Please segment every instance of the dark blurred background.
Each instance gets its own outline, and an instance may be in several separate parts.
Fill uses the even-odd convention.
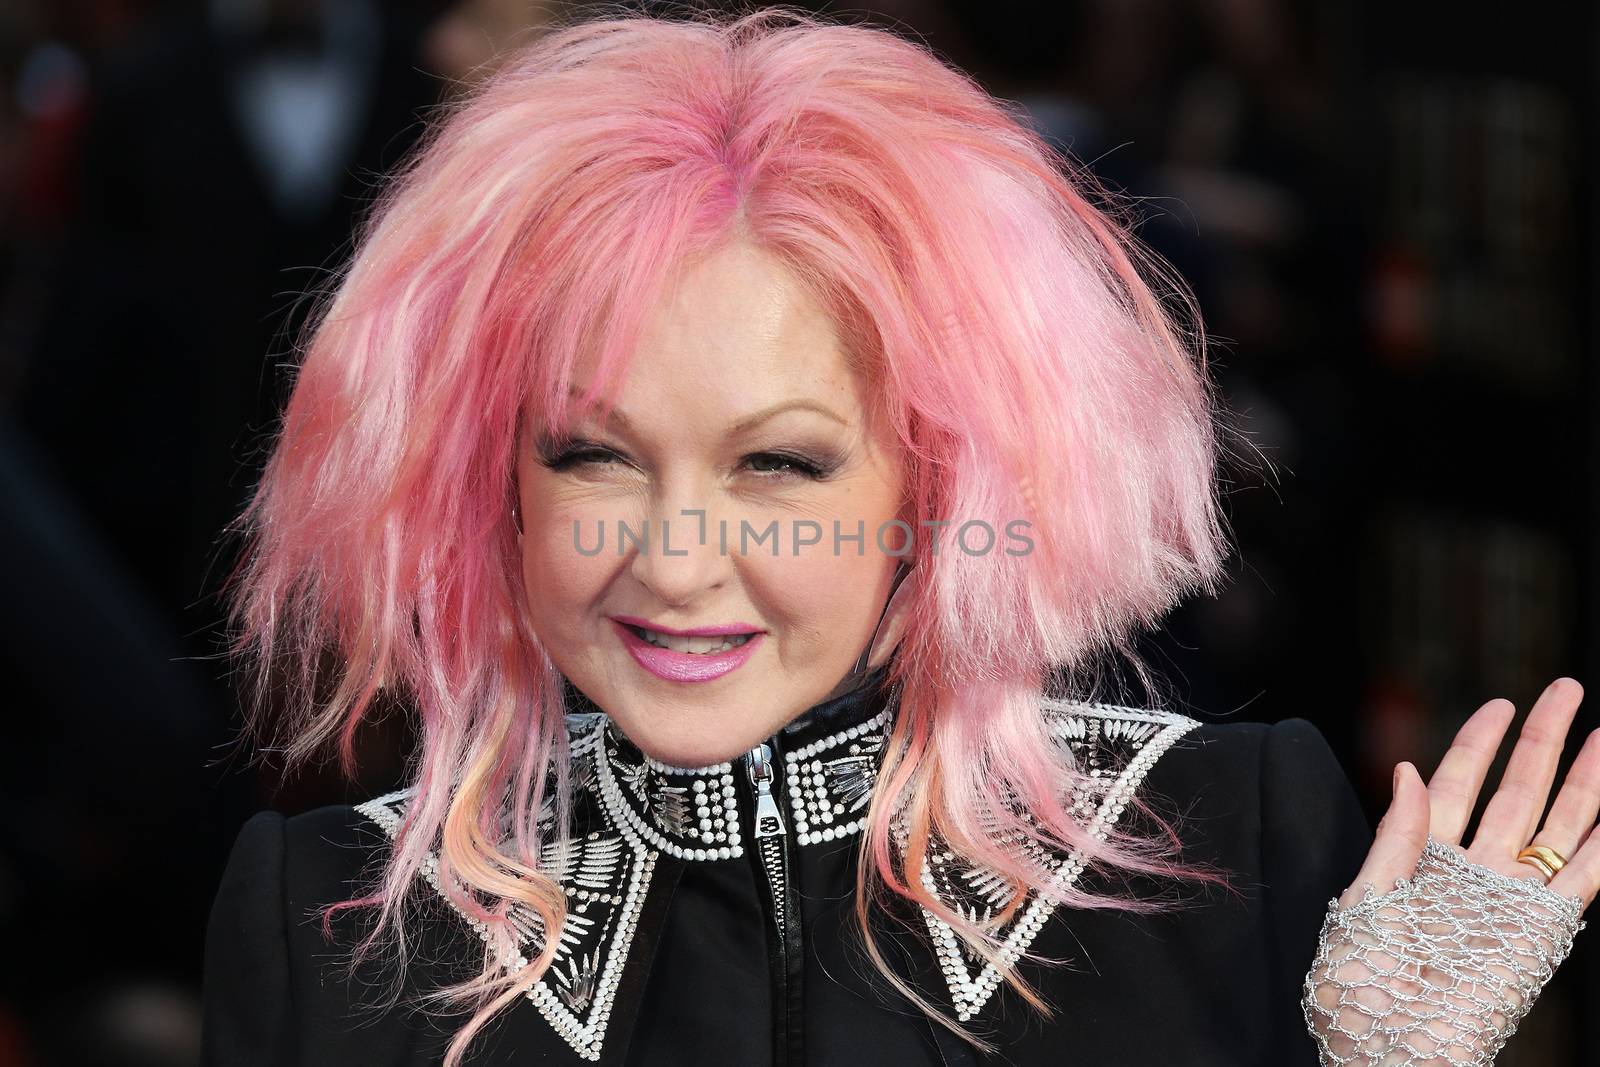
[[[1225,594],[1185,605],[1145,648],[1201,717],[1266,720],[1307,716],[1330,738],[1376,820],[1399,758],[1429,774],[1461,720],[1490,697],[1509,697],[1524,715],[1542,687],[1562,673],[1596,685],[1597,379],[1590,301],[1599,236],[1592,204],[1600,12],[1591,4],[1515,16],[1506,7],[1309,0],[1082,0],[1045,5],[901,0],[831,9],[912,33],[1028,111],[1042,131],[1139,204],[1140,235],[1189,279],[1207,316],[1214,372],[1272,470],[1235,470],[1228,511],[1238,548]],[[233,836],[250,812],[362,799],[397,782],[405,737],[369,735],[357,784],[322,766],[285,780],[270,761],[250,767],[234,747],[239,707],[218,643],[216,587],[233,561],[219,531],[246,501],[287,386],[292,333],[311,291],[339,264],[377,177],[405,157],[427,108],[466,86],[507,47],[536,35],[555,9],[529,0],[188,0],[9,0],[0,7],[0,560],[4,570],[6,737],[0,744],[0,1065],[197,1064],[201,950],[207,909]],[[1581,1005],[1596,1002],[1600,958],[1581,941],[1500,1062],[1517,1065],[1600,1064]]]

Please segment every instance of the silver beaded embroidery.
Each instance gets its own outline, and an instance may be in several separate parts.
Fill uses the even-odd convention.
[[[607,716],[579,713],[567,718],[574,807],[581,797],[596,801],[603,815],[599,825],[563,846],[552,840],[542,846],[540,864],[564,889],[570,904],[550,968],[526,994],[557,1033],[585,1060],[599,1060],[614,997],[636,932],[639,915],[659,854],[665,852],[691,862],[743,857],[732,763],[680,769],[648,757],[638,763],[624,757]],[[525,968],[544,943],[543,922],[535,911],[516,904],[508,914],[518,945],[503,954],[502,964],[513,971]],[[407,788],[358,805],[357,810],[379,825],[391,839],[397,834],[415,790]],[[422,875],[487,944],[495,933],[489,925],[472,918],[442,891],[436,850],[425,857]],[[862,736],[863,728],[851,728],[816,743],[816,751],[846,744]],[[539,816],[541,835],[549,835],[554,821],[554,797],[547,797]],[[885,715],[873,720],[873,729],[881,729]]]
[[[1069,801],[1072,812],[1088,819],[1088,831],[1103,841],[1156,761],[1181,736],[1200,725],[1199,721],[1176,713],[1067,700],[1044,700],[1052,736],[1071,748],[1093,785],[1078,791]],[[937,839],[929,844],[929,863],[918,873],[922,886],[969,921],[986,922],[1011,902],[1016,889],[991,870],[966,863]],[[997,965],[973,955],[949,924],[924,907],[923,915],[959,1021],[969,1021],[979,1012],[1004,979]],[[1033,889],[1016,918],[1000,933],[1000,958],[1008,968],[1026,951],[1055,909],[1059,893],[1073,884],[1085,866],[1076,849],[1063,856],[1045,856],[1031,838],[1020,844],[1055,872],[1043,893]],[[903,854],[907,837],[904,825],[895,825],[895,838]]]
[[[863,827],[865,810],[869,804],[892,712],[887,708],[869,720],[785,754],[785,777],[798,842],[804,846],[855,834]]]
[[[683,859],[700,861],[736,858],[744,855],[731,761],[700,768],[676,768],[647,757],[634,761],[624,755],[609,719],[592,726],[574,745],[593,752],[601,801],[608,815],[654,848]]]
[[[658,853],[630,835],[627,828],[606,828],[563,843],[549,840],[541,849],[540,865],[563,887],[569,902],[552,965],[526,993],[556,1032],[585,1060],[598,1060],[616,991],[629,953]],[[508,914],[518,942],[501,953],[502,967],[520,972],[546,943],[543,922],[536,911],[513,904]],[[392,839],[398,831],[415,789],[395,792],[358,806],[357,810],[378,824]],[[440,880],[437,852],[430,852],[424,861],[423,876],[486,943],[492,943],[493,929],[470,916],[444,893]],[[575,781],[585,780],[588,772],[577,772],[579,762],[593,759],[592,748],[573,744]]]
[[[596,801],[603,815],[598,826],[562,847],[552,840],[542,848],[540,865],[562,885],[570,904],[551,966],[526,994],[557,1033],[585,1060],[599,1060],[613,1003],[658,858],[664,852],[690,862],[743,857],[732,763],[695,768],[675,767],[647,757],[638,763],[623,755],[608,717],[591,713],[567,716],[574,808],[581,797]],[[893,711],[887,708],[873,718],[786,753],[784,775],[800,845],[833,841],[861,831]],[[1159,753],[1197,721],[1166,713],[1046,700],[1053,736],[1077,748],[1097,779],[1110,763],[1123,768],[1101,801],[1094,826],[1102,837]],[[972,976],[947,926],[927,916],[961,1019],[971,1018],[1000,981],[992,966]],[[951,865],[949,875],[931,876],[936,893],[975,915],[989,914],[1008,903],[1013,889],[990,872]],[[521,971],[545,942],[539,914],[519,905],[509,911],[518,944],[502,953],[502,965]],[[394,838],[414,793],[410,788],[380,797],[356,808]],[[1009,959],[1014,960],[1041,928],[1055,905],[1036,899],[1028,904],[1007,937]],[[423,877],[443,896],[436,851],[424,859]],[[1058,865],[1057,884],[1064,886],[1077,876],[1076,857],[1068,856]],[[494,931],[450,902],[482,940],[490,942]],[[549,833],[554,815],[552,801],[540,813],[541,833]],[[1136,754],[1119,759],[1118,748]]]

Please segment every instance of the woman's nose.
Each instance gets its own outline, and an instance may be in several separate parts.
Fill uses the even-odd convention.
[[[721,585],[732,572],[732,559],[724,550],[718,532],[718,520],[703,503],[680,502],[650,510],[645,531],[634,531],[638,542],[628,541],[633,554],[630,566],[631,574],[663,603],[676,605],[689,604],[703,591]]]

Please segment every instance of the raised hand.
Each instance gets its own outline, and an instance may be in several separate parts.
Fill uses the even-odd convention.
[[[1394,796],[1361,871],[1331,908],[1304,991],[1305,1018],[1327,1064],[1489,1064],[1584,926],[1579,917],[1600,890],[1600,839],[1594,832],[1600,808],[1600,730],[1588,736],[1542,827],[1542,815],[1583,690],[1572,678],[1558,678],[1536,701],[1470,846],[1460,844],[1465,828],[1516,709],[1506,700],[1489,701],[1468,719],[1426,786],[1410,762],[1396,767]],[[1549,846],[1561,867],[1552,877],[1517,856],[1528,845]]]

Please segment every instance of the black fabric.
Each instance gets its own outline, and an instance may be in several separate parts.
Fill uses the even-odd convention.
[[[653,972],[637,1016],[637,1031],[649,1039],[634,1042],[630,1051],[630,1064],[680,1063],[681,1050],[701,1047],[707,1034],[719,1034],[719,1059],[730,1064],[763,1063],[771,1058],[772,1046],[767,1026],[772,1004],[764,914],[758,901],[755,874],[749,863],[736,861],[686,864],[661,934]],[[675,992],[702,989],[707,975],[717,975],[714,996],[677,996]]]
[[[1198,726],[1158,759],[1139,794],[1153,811],[1176,826],[1187,861],[1222,869],[1234,889],[1085,873],[1082,886],[1177,905],[1157,914],[1057,909],[1032,945],[1035,951],[1065,960],[1060,966],[1021,963],[1021,972],[1056,1010],[1048,1021],[1003,985],[970,1026],[997,1049],[986,1056],[929,1020],[884,981],[866,954],[853,916],[857,837],[796,848],[796,886],[804,917],[804,1061],[817,1065],[1184,1065],[1188,1067],[1315,1067],[1316,1054],[1299,1015],[1298,996],[1328,901],[1352,880],[1371,841],[1371,830],[1346,777],[1316,728],[1303,720]],[[436,1018],[401,1007],[362,1015],[358,1005],[378,998],[392,973],[373,963],[345,977],[340,955],[362,928],[356,910],[334,917],[330,944],[307,913],[316,906],[350,897],[378,868],[386,843],[380,830],[348,807],[329,807],[292,818],[263,812],[242,831],[212,911],[206,957],[204,1062],[213,1065],[437,1065],[450,1032],[465,1016]],[[755,871],[746,858],[691,863],[661,858],[671,893],[651,893],[609,1027],[603,1062],[637,1067],[771,1063],[771,1002]],[[468,1054],[471,1065],[581,1063],[530,1002],[522,1000],[498,1016]],[[442,907],[419,922],[418,956],[404,978],[408,994],[472,975],[481,963],[481,941]],[[949,1003],[935,955],[922,938],[877,913],[881,947],[892,968],[938,1006]],[[1152,830],[1151,815],[1129,808],[1120,826]]]

